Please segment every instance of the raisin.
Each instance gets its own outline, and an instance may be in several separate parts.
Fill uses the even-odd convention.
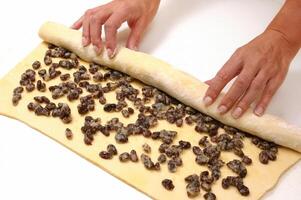
[[[203,196],[205,200],[216,200],[216,195],[214,193],[210,192],[207,193],[203,195]]]
[[[126,161],[130,160],[130,154],[126,152],[123,153],[119,155],[119,160],[122,162],[128,162]]]
[[[168,179],[164,179],[162,182],[163,187],[167,190],[173,190],[175,187],[173,184],[172,180]]]
[[[107,147],[107,151],[113,155],[117,155],[117,153],[118,153],[116,148],[113,144],[109,144]]]
[[[73,138],[73,134],[71,130],[68,128],[65,130],[65,135],[67,139],[71,140]]]
[[[36,62],[33,62],[32,66],[34,70],[36,70],[40,68],[41,67],[41,63],[38,61],[34,61]]]
[[[142,147],[144,151],[144,152],[149,153],[151,152],[151,147],[146,143],[145,142],[142,146]]]
[[[166,156],[164,154],[160,154],[157,160],[158,160],[159,164],[160,162],[161,164],[166,162]]]
[[[111,159],[113,155],[113,154],[107,151],[101,151],[99,154],[100,157],[104,159]]]
[[[136,151],[135,150],[131,150],[130,153],[130,160],[133,162],[137,162],[138,161],[138,157]]]

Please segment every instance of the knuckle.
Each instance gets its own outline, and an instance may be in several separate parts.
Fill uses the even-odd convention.
[[[239,78],[237,79],[235,84],[237,88],[238,87],[240,89],[241,89],[245,88],[246,84],[246,78],[245,80],[242,76],[242,78]]]
[[[262,83],[261,81],[254,81],[253,84],[253,88],[252,89],[256,91],[260,90],[260,89],[262,86],[263,88]]]
[[[93,14],[93,10],[92,9],[88,9],[85,13],[84,15],[87,16],[91,16]]]
[[[236,49],[233,55],[237,57],[240,57],[242,55],[243,49],[244,48],[240,47]]]
[[[95,15],[91,15],[90,20],[92,24],[98,23],[98,17]]]
[[[223,83],[228,81],[229,77],[228,73],[226,73],[226,72],[222,70],[223,71],[219,71],[216,76],[216,79],[221,82],[223,82]]]
[[[104,25],[104,28],[107,30],[114,30],[116,27],[114,23],[110,22],[106,22]]]
[[[268,89],[266,93],[266,98],[269,99],[273,96],[274,92],[274,90],[272,89]]]
[[[260,71],[260,73],[262,74],[262,78],[263,77],[271,76],[271,69],[267,68],[265,68]]]

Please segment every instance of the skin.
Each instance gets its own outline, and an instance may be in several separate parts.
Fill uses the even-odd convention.
[[[87,46],[91,43],[93,44],[96,52],[100,54],[104,46],[103,42],[101,38],[102,34],[102,27],[104,27],[105,37],[105,48],[107,49],[108,55],[111,59],[116,54],[117,36],[117,31],[121,25],[125,22],[127,22],[131,32],[128,38],[126,46],[127,47],[134,50],[137,50],[142,36],[145,30],[150,23],[154,17],[157,11],[159,6],[160,0],[115,0],[110,3],[87,10],[83,16],[77,21],[72,25],[72,28],[77,29],[83,28],[83,36],[82,40],[83,46]]]
[[[284,81],[291,62],[301,47],[301,0],[287,0],[279,12],[264,32],[245,45],[237,49],[230,58],[211,80],[205,81],[209,86],[203,100],[206,106],[210,106],[217,98],[223,89],[232,79],[236,78],[234,82],[221,101],[217,109],[221,115],[231,111],[233,118],[237,119],[242,116],[252,103],[256,104],[253,111],[257,116],[262,116],[275,93]],[[104,46],[107,49],[108,55],[111,59],[116,54],[117,32],[122,23],[127,22],[131,31],[126,46],[131,49],[137,50],[143,34],[145,30],[155,16],[159,6],[160,0],[115,0],[107,4],[87,10],[83,16],[78,21],[73,24],[72,28],[77,29],[83,28],[83,45],[86,46],[92,43],[97,53],[101,53]],[[102,26],[104,26],[105,34],[105,46],[101,38],[102,32]]]

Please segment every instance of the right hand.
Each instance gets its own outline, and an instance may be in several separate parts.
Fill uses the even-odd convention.
[[[96,53],[100,54],[104,46],[101,36],[102,26],[104,26],[105,34],[105,47],[110,58],[114,57],[116,52],[117,40],[117,30],[126,20],[131,30],[131,32],[128,38],[126,46],[127,47],[134,50],[137,50],[142,36],[146,28],[154,17],[157,11],[159,6],[160,0],[115,0],[107,4],[90,9],[88,9],[82,17],[72,25],[72,29],[79,29],[83,26],[82,39],[83,46],[86,46],[92,43],[96,52]]]

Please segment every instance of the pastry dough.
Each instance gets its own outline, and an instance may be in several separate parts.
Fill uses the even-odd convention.
[[[178,200],[182,200],[189,199],[186,194],[184,177],[193,173],[199,173],[208,168],[198,165],[194,162],[195,156],[191,151],[184,151],[182,156],[183,162],[183,166],[178,168],[177,173],[172,173],[168,172],[166,164],[161,165],[161,169],[159,172],[146,170],[141,162],[135,163],[130,162],[126,163],[121,163],[116,155],[112,160],[102,160],[98,155],[100,151],[105,150],[109,143],[116,145],[119,153],[133,149],[137,151],[139,156],[142,152],[142,146],[146,141],[153,149],[150,155],[153,160],[156,160],[159,154],[157,150],[161,142],[157,140],[147,139],[141,136],[133,136],[129,137],[129,142],[125,144],[116,144],[113,132],[110,137],[106,137],[100,133],[96,134],[93,145],[89,146],[85,145],[83,141],[83,135],[80,130],[85,118],[77,113],[77,108],[78,101],[69,102],[66,98],[60,98],[52,101],[56,103],[63,102],[68,103],[72,111],[73,122],[67,125],[62,123],[59,119],[50,117],[40,117],[28,111],[27,104],[32,101],[34,96],[44,95],[51,98],[50,92],[41,93],[36,90],[30,93],[24,92],[18,106],[13,106],[11,102],[13,88],[19,85],[19,80],[20,76],[25,70],[29,68],[34,61],[38,60],[42,61],[48,46],[44,43],[40,45],[6,75],[0,82],[0,114],[13,118],[23,122],[63,145],[79,155],[93,163],[104,170],[154,199],[165,200],[169,199]],[[261,151],[256,147],[246,138],[244,142],[244,147],[243,151],[253,160],[253,164],[247,167],[248,174],[244,180],[245,184],[250,188],[250,195],[247,197],[242,197],[234,187],[227,190],[222,189],[221,184],[221,179],[213,185],[212,189],[219,199],[226,200],[254,200],[259,199],[262,195],[273,187],[284,172],[301,158],[301,154],[289,149],[280,147],[277,157],[277,161],[264,165],[258,162],[258,153]],[[194,126],[188,126],[186,123],[181,129],[164,121],[159,121],[159,124],[152,131],[164,129],[178,131],[175,143],[181,140],[185,140],[190,141],[192,145],[197,145],[200,138],[206,134],[202,134],[194,132]],[[103,106],[98,103],[94,111],[88,114],[94,117],[101,117],[102,124],[113,117],[118,117],[122,122],[126,124],[134,122],[137,118],[138,111],[136,110],[134,115],[127,119],[123,118],[120,113],[108,113],[103,111]],[[175,188],[172,192],[165,190],[161,185],[161,181],[166,178],[169,178],[173,180]],[[223,152],[220,158],[226,162],[238,157],[233,154],[233,153]],[[72,140],[67,140],[64,133],[66,128],[70,128],[73,132],[74,136]],[[105,95],[108,102],[116,102],[114,91]],[[223,178],[228,175],[235,175],[225,166],[221,169]],[[59,78],[47,82],[47,87],[60,83]],[[131,84],[136,88],[141,88],[141,83],[136,81]],[[68,71],[60,68],[61,73],[68,73],[72,74],[75,70]],[[101,184],[106,184],[103,180],[99,180],[99,186],[101,191]],[[201,195],[194,199],[203,199],[204,190]],[[82,65],[88,67],[88,63],[80,61]],[[43,70],[49,68],[42,63]],[[115,187],[111,192],[116,192]],[[11,148],[19,148],[12,145]],[[100,199],[102,199],[101,194],[100,190]]]
[[[65,48],[74,52],[84,60],[105,65],[119,71],[121,71],[147,84],[155,86],[185,104],[213,117],[222,123],[230,125],[257,136],[295,150],[301,152],[301,129],[287,123],[283,120],[271,115],[267,114],[261,117],[256,116],[249,110],[238,120],[233,119],[230,114],[220,115],[217,111],[217,107],[223,95],[222,93],[214,104],[208,107],[203,104],[202,99],[208,87],[206,84],[187,74],[174,68],[168,64],[147,54],[130,50],[126,48],[120,48],[117,56],[113,59],[108,58],[105,51],[100,55],[96,55],[93,46],[83,47],[81,43],[81,33],[59,24],[51,22],[47,22],[40,28],[39,35],[43,40]]]

